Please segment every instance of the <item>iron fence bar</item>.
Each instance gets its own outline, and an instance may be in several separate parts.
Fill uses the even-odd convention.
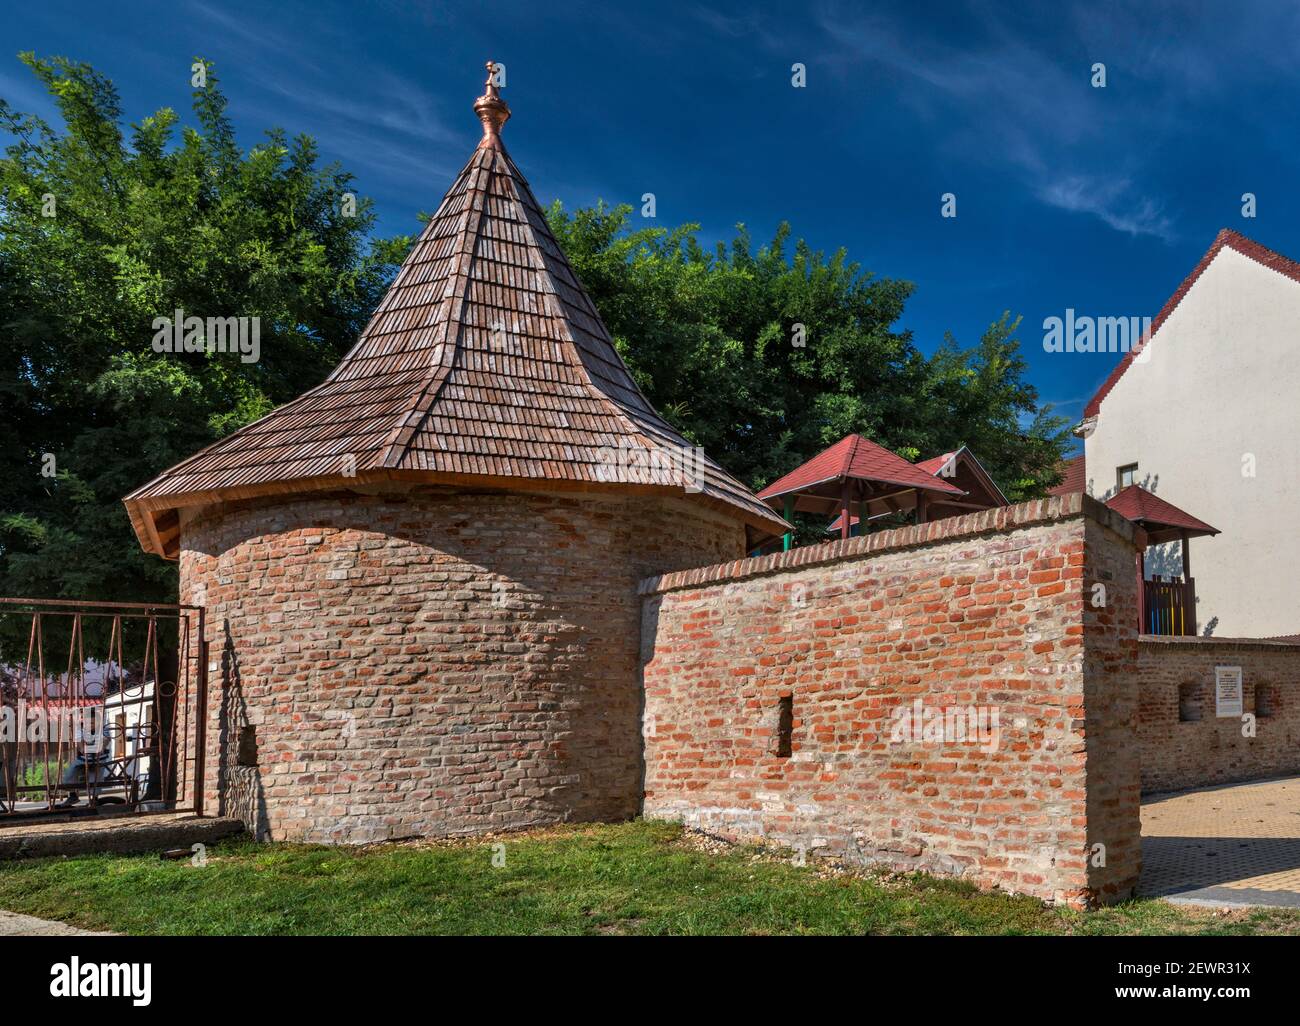
[[[198,611],[203,607],[188,604],[166,603],[142,603],[41,599],[27,599],[7,597],[0,599],[0,605],[63,607],[68,608],[71,613],[79,608],[106,609],[163,610],[177,611],[181,610]]]
[[[194,790],[193,800],[195,815],[204,816],[204,804],[206,745],[208,667],[209,655],[206,631],[205,612],[201,607],[198,611],[198,638],[197,645],[199,658],[195,715]]]
[[[111,799],[135,807],[141,804],[141,770],[154,778],[144,797],[154,796],[170,809],[189,805],[198,816],[204,812],[208,661],[205,609],[201,606],[172,603],[124,603],[66,600],[0,598],[0,615],[30,615],[28,647],[19,678],[0,701],[15,700],[23,710],[31,702],[44,724],[42,735],[34,735],[25,722],[11,743],[0,744],[0,773],[5,803],[0,814],[13,815],[21,795],[43,794],[45,811],[53,811],[67,770],[79,755],[87,802],[92,810],[100,806],[100,791],[123,789],[124,797]],[[99,694],[91,697],[86,664],[85,618],[111,619],[107,652]],[[46,616],[71,620],[66,671],[55,685],[46,670]],[[139,698],[131,699],[127,686],[126,620],[145,621],[146,632]],[[163,621],[177,625],[175,682],[163,680],[161,627]],[[85,729],[88,703],[99,711],[101,743],[112,745],[115,730],[121,732],[120,744],[104,752],[90,753],[90,736]],[[39,759],[40,783],[26,784],[27,773],[36,771]],[[194,792],[187,803],[183,797],[192,779]],[[190,752],[191,729],[196,751]],[[110,707],[121,715],[110,718]],[[198,637],[192,635],[197,619]],[[58,634],[50,641],[58,646]]]

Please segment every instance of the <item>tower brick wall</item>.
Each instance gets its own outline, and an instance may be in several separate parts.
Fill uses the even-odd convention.
[[[422,487],[398,493],[311,495],[222,506],[183,520],[180,571],[182,601],[207,607],[210,677],[206,799],[208,810],[237,815],[261,838],[352,843],[417,835],[463,834],[561,821],[628,818],[639,810],[641,778],[638,581],[649,575],[743,556],[744,528],[734,520],[678,498],[476,491]]]

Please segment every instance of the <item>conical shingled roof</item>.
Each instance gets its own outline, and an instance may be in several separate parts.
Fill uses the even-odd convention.
[[[172,557],[178,549],[178,508],[225,499],[320,489],[385,479],[518,487],[685,493],[748,524],[755,538],[783,532],[788,525],[738,481],[697,451],[649,405],[614,348],[608,332],[556,241],[528,184],[500,141],[499,129],[510,114],[489,77],[488,91],[474,106],[485,126],[485,136],[409,254],[356,344],[323,384],[165,472],[124,500],[145,550]]]

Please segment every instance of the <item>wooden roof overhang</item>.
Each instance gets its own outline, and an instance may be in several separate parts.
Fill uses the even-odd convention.
[[[983,509],[1008,506],[1012,504],[975,455],[964,445],[958,449],[917,463],[917,467],[964,490],[967,494],[965,501],[939,499],[936,504],[968,509]]]
[[[281,482],[269,482],[172,495],[144,496],[124,500],[131,523],[145,551],[173,561],[179,557],[181,512],[220,504],[282,496],[300,496],[338,492],[372,494],[378,489],[435,486],[535,493],[574,493],[680,497],[736,519],[736,507],[714,496],[688,490],[679,485],[593,481],[547,477],[525,479],[515,476],[443,473],[394,469],[360,472],[353,476],[331,475]],[[789,528],[784,519],[741,515],[749,548],[762,544]]]
[[[1142,528],[1146,533],[1148,544],[1159,544],[1191,538],[1218,535],[1220,531],[1136,484],[1127,487],[1105,502],[1107,506]]]
[[[353,348],[322,384],[174,466],[123,499],[143,548],[168,558],[178,555],[181,509],[234,500],[396,483],[445,484],[536,492],[562,490],[680,496],[715,509],[744,524],[752,544],[789,530],[790,525],[662,418],[642,394],[549,226],[539,203],[499,137],[510,112],[495,86],[495,65],[490,61],[487,89],[474,105],[484,136],[419,237]]]

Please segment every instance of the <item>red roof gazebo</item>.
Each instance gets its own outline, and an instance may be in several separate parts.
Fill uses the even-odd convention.
[[[1010,502],[970,449],[964,445],[957,449],[916,463],[915,467],[943,480],[965,492],[959,499],[949,496],[933,496],[927,501],[926,516],[928,520],[936,520],[991,508],[1009,506]],[[840,533],[842,517],[838,517],[826,528],[829,534]],[[855,515],[850,518],[850,533],[859,523],[859,517]]]
[[[925,522],[928,502],[934,499],[965,496],[964,491],[858,434],[850,434],[758,493],[758,497],[774,509],[783,509],[787,520],[797,511],[841,516],[841,538],[849,537],[851,511],[856,503],[861,519],[880,513],[915,510],[918,522]],[[791,536],[786,534],[784,548],[790,548]]]

